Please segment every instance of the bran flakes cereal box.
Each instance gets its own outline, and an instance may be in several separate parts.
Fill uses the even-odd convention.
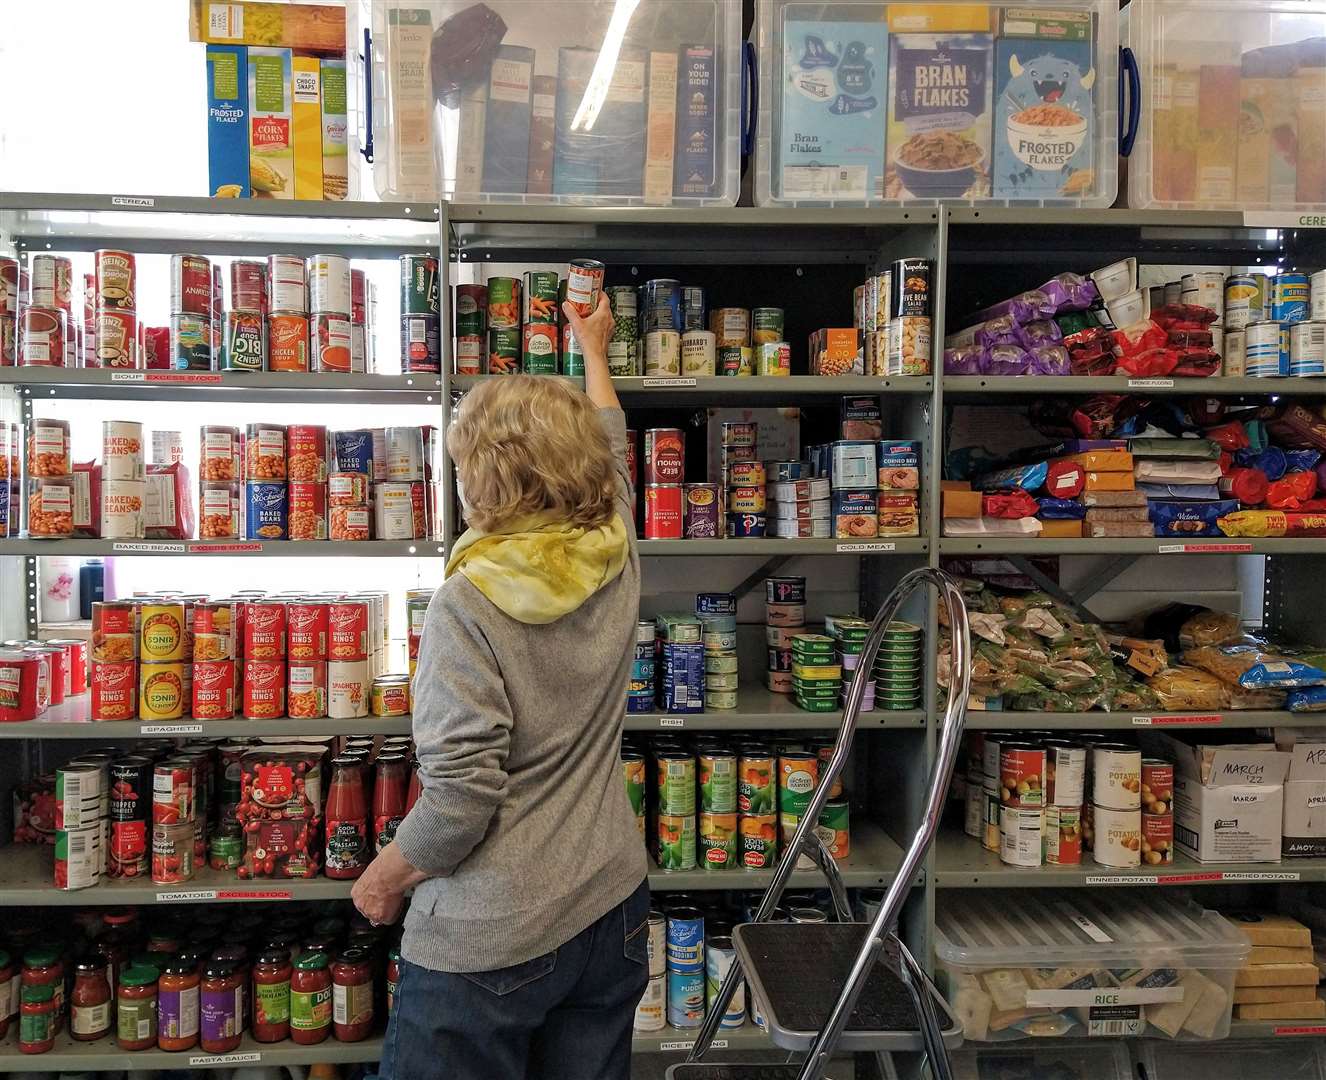
[[[983,4],[890,4],[887,12],[890,40],[886,198],[929,199],[987,196],[990,192],[993,41],[991,9]]]

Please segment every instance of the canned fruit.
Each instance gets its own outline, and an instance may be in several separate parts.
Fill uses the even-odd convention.
[[[741,857],[741,865],[748,870],[771,870],[777,861],[778,828],[776,815],[751,815],[743,814],[739,821]]]
[[[738,817],[736,813],[703,813],[699,814],[698,860],[701,868],[707,870],[725,870],[735,868],[738,858]]]
[[[696,819],[693,813],[684,815],[671,815],[660,813],[657,820],[658,838],[658,864],[660,869],[666,871],[678,871],[694,869],[696,865]]]

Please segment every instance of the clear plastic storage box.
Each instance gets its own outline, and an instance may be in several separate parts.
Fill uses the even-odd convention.
[[[1321,0],[1132,0],[1123,13],[1122,34],[1136,64],[1140,107],[1135,142],[1129,155],[1128,200],[1132,208],[1278,210],[1326,210],[1326,3]]]
[[[1101,1046],[1074,1044],[1059,1046],[1040,1045],[1031,1047],[1016,1046],[978,1047],[964,1046],[950,1053],[954,1080],[1136,1080],[1131,1059],[1124,1044],[1116,1042]]]
[[[1110,0],[984,4],[945,0],[924,3],[759,1],[757,17],[759,85],[755,191],[759,205],[813,206],[931,204],[941,201],[977,204],[1107,207],[1117,196],[1117,2]]]
[[[372,130],[373,178],[380,198],[399,201],[433,200],[681,206],[735,205],[740,176],[742,53],[740,0],[366,0],[351,0],[347,29],[351,56],[362,53],[365,28],[372,35],[366,70],[360,72],[373,97],[356,102],[363,130]]]
[[[1215,912],[1147,890],[1092,895],[1085,890],[1020,892],[1014,901],[1008,892],[974,890],[940,894],[937,905],[935,948],[939,981],[964,1026],[965,1040],[978,1042],[1061,1036],[1145,1036],[1186,1040],[1223,1038],[1229,1033],[1234,979],[1250,948],[1237,927]]]
[[[1140,1056],[1148,1080],[1312,1080],[1326,1080],[1326,1053],[1318,1039],[1279,1038],[1271,1042],[1229,1041],[1216,1045],[1196,1045],[1182,1046],[1160,1042],[1142,1043]]]

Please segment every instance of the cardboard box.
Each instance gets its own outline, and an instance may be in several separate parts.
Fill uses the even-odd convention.
[[[1316,731],[1305,732],[1291,728],[1276,729],[1275,738],[1277,750],[1290,754],[1290,762],[1286,779],[1290,781],[1309,781],[1326,782],[1326,736]]]
[[[1174,833],[1178,850],[1199,862],[1255,863],[1280,861],[1284,776],[1288,767],[1288,755],[1274,750],[1272,744],[1193,745],[1161,734],[1148,741],[1162,748],[1161,754],[1175,762]]]
[[[1101,490],[1085,491],[1079,500],[1087,507],[1147,507],[1147,501],[1145,493],[1134,490],[1120,491]]]
[[[433,103],[430,70],[430,52],[432,36],[432,17],[428,7],[400,8],[393,5],[387,10],[386,76],[387,100],[391,102],[389,129],[395,143],[395,153],[380,154],[376,161],[387,164],[387,186],[394,191],[421,192],[433,191],[437,187],[432,125]],[[455,163],[449,163],[453,172],[446,180],[455,182]],[[478,145],[482,147],[482,131]]]
[[[1319,979],[1319,972],[1315,964],[1278,964],[1262,965],[1242,968],[1235,974],[1235,987],[1301,986],[1316,986]]]
[[[320,102],[322,173],[322,198],[329,200],[345,200],[349,194],[348,138],[346,65],[344,59],[322,59],[320,63]]]
[[[535,49],[514,45],[501,45],[490,69],[484,136],[483,191],[510,194],[524,194],[528,179],[529,136],[531,121],[531,95]]]
[[[321,200],[323,196],[322,162],[323,154],[321,86],[321,66],[319,58],[294,54],[291,59],[292,139],[294,163],[294,199]]]
[[[1147,538],[1154,535],[1153,527],[1148,523],[1104,521],[1106,522],[1083,522],[1084,535],[1093,538]]]
[[[292,55],[290,49],[253,47],[248,50],[249,135],[249,173],[254,196],[260,198],[291,199],[295,198],[292,105]]]
[[[1248,965],[1315,963],[1315,955],[1312,946],[1298,947],[1294,948],[1274,946],[1254,946],[1248,958]]]
[[[1252,910],[1241,910],[1225,913],[1225,917],[1235,924],[1254,948],[1272,947],[1279,948],[1312,948],[1311,930],[1300,921],[1285,914]]]
[[[1302,203],[1319,203],[1326,199],[1326,49],[1322,48],[1320,39],[1310,39],[1299,43],[1294,93],[1297,141],[1296,200]]]
[[[280,46],[308,51],[344,54],[346,47],[346,15],[344,5],[286,3],[251,0],[191,0],[189,17],[189,40],[214,44]]]
[[[1326,854],[1326,781],[1286,781],[1284,785],[1284,798],[1282,828],[1282,852],[1287,857],[1314,857]]]
[[[1233,997],[1235,1005],[1315,1001],[1317,996],[1317,986],[1302,986],[1274,987],[1241,987],[1235,989]]]
[[[656,51],[649,54],[648,86],[644,178],[644,201],[651,205],[667,204],[672,200],[678,104],[678,55],[674,52]]]
[[[206,49],[208,112],[208,191],[214,197],[248,197],[252,194],[249,172],[249,122],[247,49],[242,46],[213,45]]]
[[[1040,537],[1061,539],[1080,538],[1084,535],[1084,521],[1077,519],[1042,519]]]
[[[1090,471],[1086,473],[1084,492],[1111,491],[1135,491],[1135,483],[1133,475],[1128,472],[1108,472]]]
[[[969,490],[944,490],[942,494],[942,517],[946,519],[953,518],[980,518],[982,509],[982,493]]]
[[[1276,1004],[1245,1004],[1236,1006],[1235,1017],[1241,1020],[1289,1020],[1326,1019],[1326,1000],[1315,998],[1310,1001],[1280,1003]]]

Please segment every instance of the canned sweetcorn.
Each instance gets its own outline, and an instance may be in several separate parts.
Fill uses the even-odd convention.
[[[268,343],[268,369],[272,371],[287,371],[306,372],[310,370],[310,333],[308,316],[301,314],[278,312],[267,317]]]

